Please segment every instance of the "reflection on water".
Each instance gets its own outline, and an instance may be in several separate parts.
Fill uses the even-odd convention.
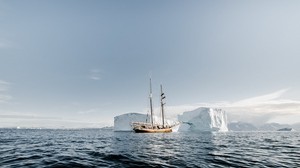
[[[193,167],[197,166],[206,167],[208,163],[214,159],[214,154],[218,154],[218,146],[220,142],[221,133],[198,132],[188,133],[169,133],[163,134],[159,133],[155,134],[138,134],[131,132],[114,132],[114,139],[112,148],[114,153],[123,154],[130,154],[133,159],[139,160],[143,160],[148,164],[154,164],[168,166],[183,166]]]

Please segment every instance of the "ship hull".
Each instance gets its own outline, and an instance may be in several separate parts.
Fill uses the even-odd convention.
[[[161,129],[134,129],[134,132],[137,133],[168,133],[172,132],[172,129],[170,128],[165,128]]]

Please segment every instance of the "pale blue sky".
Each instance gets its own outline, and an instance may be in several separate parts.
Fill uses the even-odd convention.
[[[300,66],[300,1],[241,1],[237,0],[223,1],[181,1],[175,0],[151,1],[129,0],[125,1],[117,0],[98,1],[94,0],[86,1],[80,0],[33,1],[0,0],[0,113],[2,126],[21,125],[29,125],[38,126],[47,123],[58,126],[70,126],[64,121],[72,122],[75,126],[79,121],[83,125],[111,124],[115,115],[131,112],[144,112],[148,105],[148,84],[149,72],[152,76],[155,94],[158,95],[159,83],[163,83],[167,96],[167,104],[175,108],[207,104],[221,108],[220,102],[226,102],[227,111],[243,116],[243,113],[251,114],[257,108],[257,104],[243,112],[240,107],[232,109],[233,104],[242,100],[263,95],[278,95],[263,100],[264,107],[258,112],[278,115],[265,121],[281,121],[279,116],[285,114],[292,117],[299,116],[300,102]],[[279,114],[275,109],[274,105],[280,104]],[[285,118],[284,122],[289,122],[289,118]],[[158,98],[154,104],[158,106]],[[300,122],[294,119],[293,122]]]

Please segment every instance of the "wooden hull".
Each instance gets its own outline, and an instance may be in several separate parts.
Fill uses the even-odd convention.
[[[135,133],[168,133],[172,132],[172,129],[170,128],[163,128],[161,129],[134,129]]]

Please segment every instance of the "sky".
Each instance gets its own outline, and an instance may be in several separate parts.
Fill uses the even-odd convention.
[[[113,116],[131,112],[148,113],[149,76],[152,77],[154,104],[158,112],[159,102],[159,85],[162,84],[167,97],[166,111],[170,116],[202,106],[226,109],[230,121],[242,121],[260,124],[268,122],[289,123],[300,123],[300,46],[300,1],[294,0],[249,0],[209,1],[199,0],[195,1],[163,0],[146,1],[134,0],[50,0],[30,0],[26,1],[8,0],[0,0],[0,127],[96,127],[113,125]]]

